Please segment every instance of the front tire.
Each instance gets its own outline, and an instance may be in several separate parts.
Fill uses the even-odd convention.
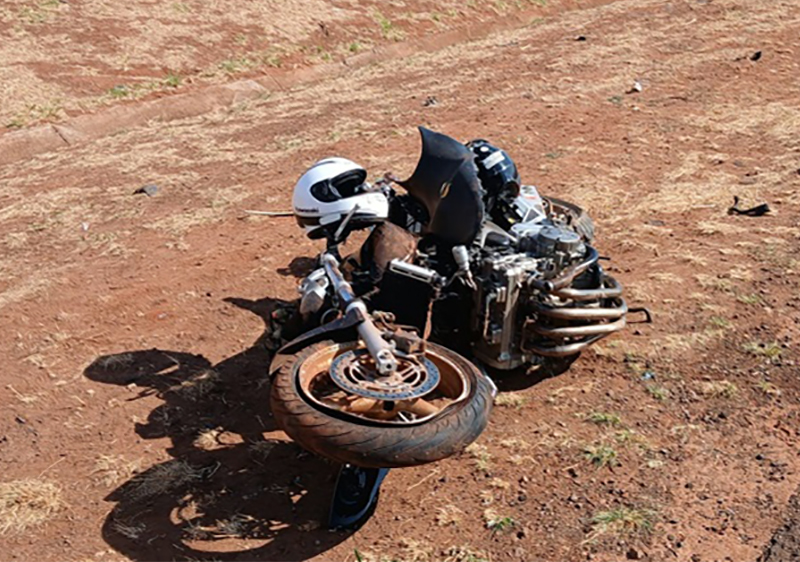
[[[439,368],[455,369],[464,385],[460,390],[453,387],[453,381],[448,382],[444,371],[439,385],[432,393],[457,395],[458,399],[450,402],[433,415],[423,418],[418,422],[389,424],[349,415],[327,407],[310,395],[300,380],[308,378],[305,369],[312,369],[316,378],[328,376],[323,362],[316,366],[317,358],[330,356],[358,346],[356,342],[342,344],[331,341],[322,341],[303,349],[291,356],[282,358],[274,374],[271,391],[271,406],[277,425],[299,444],[310,451],[334,461],[370,468],[390,468],[414,466],[441,460],[459,452],[476,439],[486,427],[493,402],[493,384],[470,362],[453,351],[433,343],[426,343],[426,358],[436,363]]]

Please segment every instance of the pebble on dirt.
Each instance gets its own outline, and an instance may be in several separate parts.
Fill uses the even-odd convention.
[[[633,84],[630,90],[627,91],[628,94],[639,93],[643,91],[643,87],[640,81],[636,80]]]
[[[158,185],[153,184],[149,184],[141,187],[135,190],[132,194],[144,194],[150,197],[154,196],[158,193],[159,189]]]

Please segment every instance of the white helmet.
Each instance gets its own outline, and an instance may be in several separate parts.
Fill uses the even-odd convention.
[[[302,175],[294,187],[293,200],[293,211],[299,225],[305,229],[308,236],[313,239],[332,236],[341,225],[342,220],[349,216],[346,226],[347,231],[368,226],[385,220],[388,215],[388,200],[381,191],[372,191],[370,186],[366,181],[367,173],[364,168],[349,160],[337,157],[333,157],[318,161]]]

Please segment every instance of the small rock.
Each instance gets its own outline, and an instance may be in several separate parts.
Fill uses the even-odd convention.
[[[644,559],[645,553],[635,547],[631,547],[626,554],[626,558],[629,560],[639,560]]]
[[[760,51],[757,51],[750,56],[750,60],[753,61],[757,61],[761,59],[762,55],[762,51],[758,50]]]
[[[156,195],[159,190],[158,186],[154,184],[149,184],[136,189],[132,194],[144,194],[148,196],[148,197],[152,197]]]
[[[575,41],[587,41],[587,37],[583,35],[579,35],[575,37]]]
[[[438,105],[439,102],[435,96],[429,96],[424,100],[422,105],[425,107],[432,107]]]
[[[628,90],[627,94],[639,93],[643,91],[643,87],[641,83],[639,81],[635,81],[630,90]]]

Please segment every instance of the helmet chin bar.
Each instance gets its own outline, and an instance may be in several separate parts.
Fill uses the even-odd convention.
[[[394,346],[384,339],[382,333],[375,325],[370,317],[365,304],[355,296],[351,286],[344,278],[339,268],[337,258],[327,252],[321,255],[321,263],[327,275],[340,302],[340,306],[345,312],[349,312],[353,309],[358,309],[363,319],[357,326],[357,330],[360,337],[364,342],[377,367],[378,373],[384,376],[392,375],[397,369],[397,360],[394,354]]]

